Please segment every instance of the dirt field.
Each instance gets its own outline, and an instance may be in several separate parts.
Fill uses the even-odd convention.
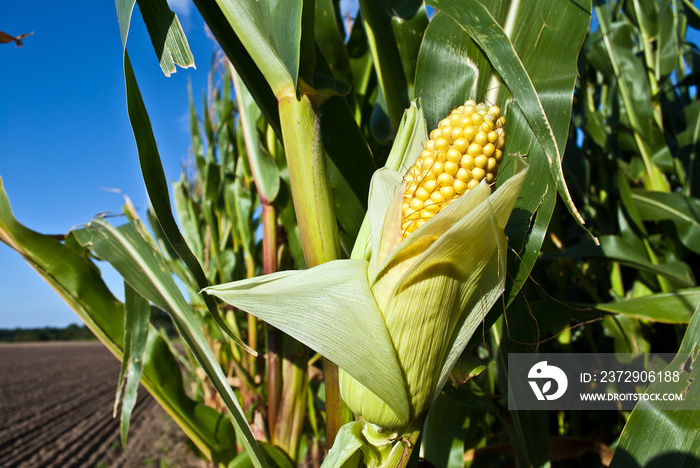
[[[119,420],[111,417],[120,364],[99,342],[69,342],[60,343],[0,344],[0,467],[97,467],[101,468],[122,467],[205,467],[209,465],[195,458],[188,450],[185,436],[147,392],[141,388],[132,419],[128,441],[128,459],[124,454],[119,440]]]

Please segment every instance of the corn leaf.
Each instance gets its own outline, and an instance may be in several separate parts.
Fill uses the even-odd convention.
[[[127,107],[130,121],[137,147],[142,174],[154,213],[168,242],[185,264],[201,290],[210,284],[209,283],[201,265],[188,246],[177,224],[171,211],[168,187],[149,118],[127,53],[125,51],[124,60],[124,71],[126,87]],[[255,353],[240,339],[223,319],[217,309],[216,304],[205,296],[205,302],[210,313],[216,324],[241,346],[250,352]]]
[[[365,438],[362,434],[362,423],[355,421],[342,426],[337,434],[335,442],[329,451],[322,466],[330,468],[353,468],[361,466],[362,457],[361,448],[368,446]]]
[[[235,220],[234,229],[240,239],[241,246],[248,257],[253,259],[254,237],[254,233],[251,227],[251,223],[254,201],[250,188],[246,187],[243,182],[245,178],[244,174],[246,165],[243,161],[244,156],[240,156],[240,159],[236,178],[232,183],[228,183],[225,188],[225,192],[233,211],[233,219]]]
[[[266,119],[274,129],[276,134],[281,138],[280,122],[276,97],[267,81],[239,38],[230,26],[227,19],[215,0],[194,0],[194,3],[225,53],[229,61],[233,64],[255,100]]]
[[[690,468],[698,465],[700,458],[700,433],[697,429],[700,424],[700,386],[693,383],[700,378],[700,366],[697,360],[700,347],[700,314],[696,310],[688,327],[676,357],[663,371],[680,371],[680,378],[678,382],[667,382],[657,381],[650,384],[646,391],[647,394],[681,393],[685,394],[684,401],[678,403],[680,409],[675,410],[661,409],[661,405],[669,403],[650,400],[639,401],[623,430],[610,466],[612,468],[652,466],[662,463],[669,466]]]
[[[467,433],[467,425],[470,425],[470,408],[459,401],[445,394],[441,394],[432,405],[424,424],[423,435],[421,445],[423,452],[423,457],[434,466],[449,468],[463,468],[465,445],[464,440]]]
[[[277,99],[290,90],[291,79],[289,73],[278,73],[282,67],[260,58],[283,53],[270,46],[261,47],[259,34],[268,35],[270,40],[273,34],[264,27],[266,21],[281,21],[289,36],[284,39],[277,38],[275,44],[284,41],[291,46],[296,37],[290,30],[295,21],[288,20],[289,11],[270,10],[269,14],[265,12],[265,2],[216,2],[209,0],[196,0],[195,3],[266,118],[281,139]],[[320,104],[321,132],[325,149],[333,163],[329,165],[330,175],[333,179],[333,196],[340,225],[344,249],[348,252],[359,230],[368,193],[370,178],[376,166],[366,140],[357,125],[346,100],[338,96],[332,96]],[[250,19],[236,9],[239,3],[248,5],[255,13]],[[319,58],[316,71],[329,76],[332,72],[322,70],[325,62]],[[233,26],[233,31],[224,17],[224,12]],[[296,16],[296,5],[296,1],[292,12]],[[293,55],[291,49],[284,53]],[[248,46],[253,43],[253,50]],[[299,46],[297,41],[297,56]]]
[[[139,8],[144,22],[146,26],[163,73],[168,76],[176,71],[176,64],[183,68],[194,67],[194,58],[192,54],[186,37],[177,17],[169,7],[166,0],[138,1]],[[116,6],[123,48],[126,48],[127,39],[132,13],[137,0],[116,0]]]
[[[259,442],[261,447],[269,465],[272,468],[293,468],[296,466],[287,453],[278,446],[263,442]],[[227,468],[252,468],[254,465],[248,452],[243,451],[228,464]]]
[[[199,118],[196,111],[193,98],[191,82],[188,81],[188,85],[189,117],[190,136],[192,148],[195,160],[195,165],[198,172],[203,174],[205,166],[204,149],[202,138],[199,125]]]
[[[143,369],[144,356],[149,329],[150,307],[147,301],[140,296],[125,282],[125,294],[124,353],[117,392],[117,403],[123,384],[124,392],[120,422],[120,429],[122,446],[126,451],[127,443],[127,436],[131,417],[136,401],[139,384]]]
[[[134,223],[115,228],[102,219],[96,218],[83,229],[74,232],[78,240],[112,265],[132,288],[160,308],[170,314],[181,336],[207,375],[221,397],[235,425],[242,436],[242,442],[251,455],[257,468],[267,466],[264,457],[254,437],[236,397],[226,378],[188,304],[176,285],[170,272],[163,267],[164,262],[158,253],[144,238],[138,229],[145,229]]]
[[[204,249],[204,244],[200,224],[200,217],[191,192],[189,188],[189,183],[183,175],[179,181],[173,184],[174,205],[177,218],[181,227],[181,231],[186,243],[200,263],[205,264]],[[167,237],[163,237],[163,241],[167,244]]]
[[[185,68],[194,67],[194,58],[189,47],[187,39],[176,15],[170,8],[166,0],[137,0],[141,14],[150,36],[152,44],[160,63],[161,68],[166,76],[176,72],[175,64]]]
[[[348,92],[340,93],[335,90],[337,84],[345,85],[350,89],[347,83],[329,78],[333,71],[320,53],[317,58],[314,86],[323,95],[331,96],[321,103],[320,110],[323,145],[327,155],[326,161],[328,168],[336,216],[338,220],[341,245],[344,251],[349,253],[360,228],[365,211],[370,180],[376,166],[371,152],[364,135],[353,118],[349,104],[352,100],[351,96],[346,99],[342,96]],[[333,89],[323,89],[332,84]],[[323,81],[330,82],[327,86]]]
[[[470,98],[489,101],[502,107],[506,118],[506,155],[527,155],[530,168],[523,192],[517,202],[506,230],[510,245],[518,254],[509,253],[509,280],[506,286],[506,299],[509,304],[525,282],[538,256],[556,201],[556,194],[559,189],[570,210],[574,207],[565,192],[560,158],[567,139],[574,85],[577,76],[576,59],[584,38],[590,16],[590,1],[568,2],[549,1],[537,8],[529,8],[522,2],[489,3],[488,12],[480,2],[441,1],[428,3],[440,9],[427,28],[418,61],[415,94],[422,97],[429,128],[434,128],[450,109]],[[501,174],[508,174],[506,157]],[[502,183],[506,176],[500,175],[496,184]]]
[[[314,33],[316,41],[320,51],[332,72],[333,76],[348,83],[352,83],[352,74],[350,66],[350,61],[345,46],[344,27],[341,33],[342,23],[340,16],[340,12],[336,10],[336,3],[332,0],[317,0],[315,3],[315,22]]]
[[[391,19],[392,27],[395,36],[405,75],[410,94],[415,81],[415,75],[418,57],[422,43],[425,30],[429,24],[429,20],[424,3],[413,0],[404,0],[400,2],[394,2],[392,6],[392,11],[393,15]]]
[[[272,203],[276,197],[280,187],[279,172],[276,164],[271,155],[264,151],[260,143],[257,130],[257,121],[261,113],[253,98],[238,74],[233,69],[232,76],[236,91],[236,97],[238,105],[239,120],[243,134],[247,154],[252,176],[259,194],[263,203]]]
[[[525,295],[520,295],[515,298],[506,311],[507,315],[501,315],[498,320],[490,330],[491,343],[497,351],[497,355],[493,358],[501,369],[507,369],[507,357],[509,353],[528,352],[533,353],[537,351],[537,344],[540,337],[537,328],[537,323],[532,319]],[[549,432],[548,411],[513,411],[508,413],[511,419],[505,427],[512,447],[517,466],[546,467],[551,466],[548,440]],[[501,392],[508,390],[507,372],[497,371],[493,377]]]
[[[391,18],[389,14],[390,10],[387,0],[360,0],[360,5],[364,27],[372,57],[375,70],[381,91],[386,104],[393,131],[398,129],[404,110],[409,104],[409,98],[407,92],[407,83],[397,42],[393,32]]]
[[[330,158],[351,189],[354,196],[365,209],[371,177],[377,166],[364,135],[356,123],[346,100],[339,96],[332,96],[321,105],[321,131],[323,139],[324,148]]]
[[[684,246],[696,253],[700,253],[700,199],[689,197],[679,193],[668,193],[639,190],[632,190],[632,197],[643,220],[656,222],[669,219],[675,226],[679,237]]]
[[[217,0],[218,5],[233,30],[267,81],[274,94],[279,96],[283,89],[296,91],[299,70],[302,12],[302,1],[298,0],[287,2],[272,0],[251,1],[239,0]]]
[[[618,83],[623,127],[629,134],[629,143],[641,157],[646,171],[645,186],[654,190],[667,191],[668,187],[659,171],[659,164],[667,164],[671,157],[662,129],[658,125],[654,116],[653,102],[649,83],[640,77],[645,75],[644,64],[638,60],[633,49],[635,45],[632,26],[624,22],[613,22],[612,10],[596,1],[596,11],[599,21],[600,29],[588,40],[586,54],[589,60],[613,82]]]
[[[615,236],[600,236],[600,246],[591,241],[584,242],[559,253],[546,253],[545,258],[586,257],[602,257],[609,261],[615,261],[665,277],[684,287],[691,287],[695,286],[693,274],[688,265],[682,262],[671,262],[660,264],[653,263],[648,259],[646,251],[641,247],[621,237]]]
[[[623,301],[592,305],[588,304],[581,306],[592,307],[608,312],[621,314],[630,317],[664,323],[688,323],[700,303],[700,288],[692,288],[690,289],[683,289],[665,293],[659,293]]]
[[[74,242],[75,248],[69,247],[50,236],[43,235],[25,227],[14,218],[0,178],[0,240],[18,252],[57,292],[80,317],[104,345],[121,361],[124,354],[124,306],[111,293],[100,276],[99,270],[88,259],[86,250],[75,250],[81,246]],[[217,411],[192,400],[185,394],[179,367],[167,345],[157,333],[149,333],[146,348],[141,382],[207,457],[215,461],[228,461],[236,451],[234,427]]]
[[[695,101],[685,107],[683,110],[687,125],[683,132],[678,133],[677,138],[678,144],[682,152],[688,160],[690,168],[697,167],[698,161],[700,157],[700,101]],[[700,192],[700,171],[695,170],[688,174],[688,179],[682,192],[687,195],[693,195],[697,197]]]
[[[428,129],[437,128],[438,122],[447,115],[452,108],[462,104],[466,99],[480,97],[476,92],[479,88],[482,95],[487,83],[479,83],[487,78],[488,62],[476,45],[453,19],[444,13],[438,12],[431,21],[426,30],[417,64],[414,97],[420,96]]]
[[[483,51],[496,71],[507,85],[545,154],[560,194],[570,212],[582,224],[583,220],[570,197],[561,166],[561,162],[566,138],[575,78],[577,74],[576,60],[590,16],[590,3],[582,1],[580,6],[572,2],[565,4],[557,3],[558,7],[529,8],[518,2],[513,2],[507,10],[491,11],[479,2],[464,3],[448,0],[435,0],[428,3],[451,16]],[[548,112],[540,97],[555,90],[566,93],[571,99],[557,98],[555,102],[561,107],[562,116],[553,109]],[[535,66],[541,68],[534,78],[539,78],[541,73],[549,73],[542,77],[550,83],[551,89],[536,89],[537,82],[531,76]],[[527,24],[531,27],[519,30],[517,35],[513,34],[514,24]],[[556,25],[566,24],[565,28]]]
[[[620,171],[617,178],[617,185],[620,196],[620,201],[625,213],[637,231],[646,237],[648,234],[645,228],[642,217],[633,198],[630,184],[624,172]]]
[[[258,317],[310,347],[343,369],[381,398],[398,414],[408,418],[408,403],[399,364],[381,312],[377,306],[367,280],[367,262],[362,260],[340,260],[329,262],[308,270],[279,272],[264,276],[205,288],[205,292]],[[358,336],[364,340],[356,346],[348,346],[348,342],[355,344]]]

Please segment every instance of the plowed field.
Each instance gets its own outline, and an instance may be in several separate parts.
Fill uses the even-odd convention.
[[[184,467],[207,466],[192,456],[187,449],[185,436],[147,392],[141,387],[132,419],[128,440],[128,459],[124,454],[119,441],[119,420],[111,417],[120,364],[99,342],[71,342],[62,343],[0,344],[0,467],[105,467],[170,466]]]

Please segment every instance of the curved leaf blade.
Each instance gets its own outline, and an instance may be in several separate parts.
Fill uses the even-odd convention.
[[[238,105],[239,120],[243,134],[247,155],[255,185],[263,203],[268,204],[274,201],[280,188],[279,171],[273,158],[263,150],[259,140],[256,123],[261,114],[259,109],[247,88],[236,71],[232,68],[232,77],[235,88]]]
[[[267,81],[275,95],[279,97],[283,92],[296,91],[299,68],[302,13],[302,1],[298,0],[283,2],[272,0],[249,1],[241,0],[217,0],[218,5],[241,42]]]
[[[169,76],[176,71],[175,65],[185,68],[194,67],[194,59],[184,32],[178,18],[170,8],[166,0],[154,0],[142,1],[137,0],[141,14],[148,31],[162,70],[165,75]]]
[[[615,261],[659,275],[662,275],[686,287],[691,287],[695,286],[693,275],[687,264],[679,262],[672,262],[664,264],[655,264],[649,261],[645,251],[639,248],[623,238],[615,236],[600,236],[598,245],[591,241],[585,242],[558,253],[548,253],[544,255],[548,258],[581,257],[602,257],[609,261]]]
[[[194,67],[194,59],[187,40],[178,18],[168,5],[167,0],[157,0],[153,1],[138,2],[140,12],[147,29],[164,75],[169,76],[176,71],[175,65],[185,68]],[[122,44],[125,51],[132,13],[137,0],[116,0],[116,6]]]
[[[685,400],[679,403],[683,409],[675,410],[663,410],[660,405],[669,403],[650,400],[640,401],[628,420],[623,430],[610,466],[611,468],[653,466],[662,460],[673,466],[690,468],[697,465],[700,460],[700,432],[696,430],[700,423],[700,411],[696,411],[700,404],[700,386],[692,383],[700,377],[700,366],[697,360],[700,347],[700,314],[696,310],[687,329],[676,358],[663,371],[679,371],[681,377],[678,382],[668,382],[656,381],[648,387],[646,393],[681,393],[685,394]]]
[[[49,236],[28,229],[14,218],[0,178],[0,240],[15,250],[45,279],[79,316],[104,345],[121,361],[124,355],[124,306],[111,293],[101,278],[98,270],[88,258],[86,252],[74,241],[70,247]],[[148,333],[141,381],[145,387],[171,416],[206,457],[217,462],[229,461],[235,453],[235,433],[232,425],[220,412],[194,401],[185,394],[182,378],[178,365],[164,340],[156,333]]]
[[[552,41],[558,39],[563,42],[538,44],[540,38],[535,43],[535,49],[519,51],[539,56],[537,62],[552,72],[547,80],[556,81],[560,79],[566,82],[562,88],[572,97],[576,73],[576,54],[571,54],[569,48],[562,46],[573,40],[577,45],[576,53],[583,43],[583,32],[576,31],[580,23],[587,25],[590,15],[589,10],[576,5],[558,3],[550,8],[541,4],[537,9],[531,8],[520,2],[513,2],[503,21],[503,26],[485,6],[476,1],[466,3],[447,0],[432,0],[427,3],[437,8],[451,16],[483,50],[492,65],[514,96],[537,140],[543,149],[560,194],[570,212],[582,226],[584,221],[572,201],[562,170],[561,162],[566,132],[555,131],[551,118],[547,113],[528,70],[514,43],[509,39],[514,24],[529,24],[532,31],[538,30],[525,14],[530,14],[551,11],[550,17],[555,25],[563,24],[562,18],[568,21],[570,29],[555,31],[551,23],[541,20],[533,23],[541,26],[540,34],[550,29]],[[549,50],[558,55],[548,66],[544,54]],[[565,125],[568,129],[568,112]],[[567,99],[570,112],[571,101]],[[569,7],[562,12],[564,6]]]
[[[630,299],[626,301],[598,304],[592,306],[604,311],[621,314],[630,317],[664,323],[688,323],[700,303],[700,288],[693,288],[664,293],[660,293],[642,297]]]
[[[367,279],[367,262],[363,260],[338,260],[325,263],[308,270],[286,271],[206,288],[205,292],[258,317],[310,347],[355,378],[388,404],[398,414],[408,417],[409,407],[401,369],[381,312],[376,303]],[[347,346],[359,337],[363,337],[370,346]]]
[[[175,283],[170,272],[164,268],[164,260],[138,230],[145,229],[136,222],[115,228],[102,219],[96,218],[83,229],[75,232],[77,239],[114,267],[129,285],[141,295],[170,314],[179,332],[221,397],[238,430],[243,437],[242,441],[257,467],[266,467],[266,461],[234,393],[226,378],[188,304]]]
[[[120,429],[122,445],[125,450],[127,446],[127,436],[131,417],[136,401],[139,383],[143,369],[144,356],[149,328],[150,307],[147,301],[136,292],[125,282],[125,292],[124,353],[117,394],[117,400],[115,404],[115,411],[122,388],[124,383],[124,394],[120,423]],[[126,378],[125,385],[122,378]]]
[[[527,8],[522,1],[517,9],[510,8],[511,3],[489,4],[490,14],[475,19],[465,12],[453,15],[475,23],[470,29],[447,16],[462,8],[464,2],[442,0],[434,4],[446,11],[436,13],[426,31],[418,62],[415,93],[422,98],[429,130],[454,107],[468,98],[487,101],[502,106],[506,119],[506,155],[527,155],[530,170],[506,230],[511,248],[508,261],[509,277],[506,287],[507,304],[511,303],[528,277],[538,257],[557,200],[557,191],[561,188],[552,169],[552,161],[557,171],[561,161],[548,159],[542,142],[533,136],[535,125],[521,112],[521,100],[532,103],[529,107],[545,111],[537,117],[543,126],[551,126],[545,133],[551,148],[563,148],[567,140],[574,86],[577,74],[576,61],[589,21],[590,2],[545,2],[541,8]],[[507,66],[516,70],[510,73],[526,75],[530,88],[512,105],[510,87],[519,83],[500,86],[501,67]],[[493,30],[501,37],[489,39],[489,47],[493,47],[488,56],[471,36],[471,28],[483,36]],[[507,168],[513,158],[506,158],[496,182],[501,185],[510,172]],[[491,64],[491,56],[506,54],[501,63]],[[470,9],[476,8],[483,13],[483,7],[477,2],[467,2]],[[514,29],[516,24],[527,24],[527,28]],[[505,30],[494,21],[487,18],[498,18]],[[505,35],[506,30],[512,41]]]
[[[153,211],[163,231],[167,240],[190,271],[200,289],[207,287],[209,283],[201,265],[187,244],[176,222],[171,209],[168,187],[149,117],[146,109],[127,53],[125,51],[124,60],[124,71],[126,87],[127,107],[130,123],[133,131],[139,157],[139,161],[146,188]],[[217,325],[242,347],[252,354],[257,353],[248,347],[233,331],[220,315],[213,300],[205,295],[204,300],[211,315]]]
[[[680,193],[669,193],[640,190],[632,190],[632,197],[642,219],[646,221],[656,221],[669,220],[675,225],[682,243],[689,249],[696,253],[700,253],[700,202],[697,198],[686,196]]]
[[[234,66],[251,93],[266,119],[274,129],[276,134],[281,137],[280,122],[276,97],[267,81],[239,38],[231,28],[224,14],[214,0],[194,0],[195,4],[217,41],[221,46],[229,60]]]

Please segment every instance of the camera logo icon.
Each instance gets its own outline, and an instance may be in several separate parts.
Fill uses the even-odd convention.
[[[546,361],[541,361],[532,366],[528,374],[529,383],[538,400],[555,400],[561,397],[566,391],[568,384],[568,380],[565,373],[558,367],[552,365],[548,365]],[[556,382],[556,389],[552,394],[552,381]],[[540,386],[540,381],[543,384]]]

